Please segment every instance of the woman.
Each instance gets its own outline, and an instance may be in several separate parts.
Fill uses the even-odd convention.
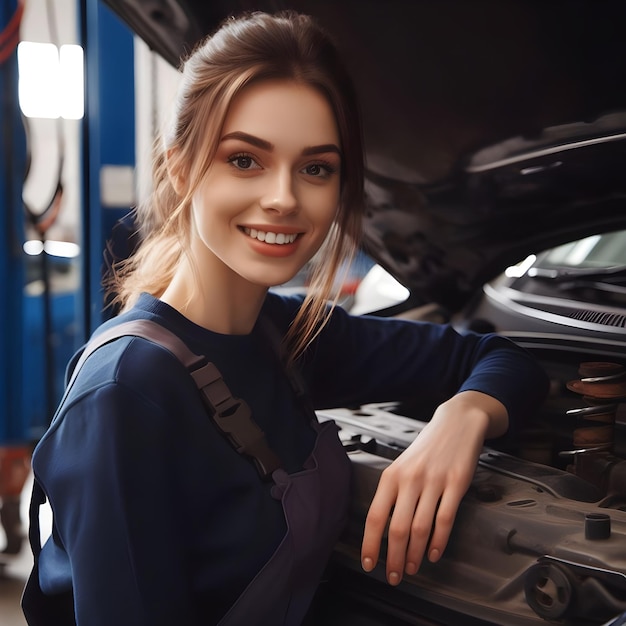
[[[301,624],[345,517],[350,467],[332,423],[317,424],[308,408],[352,405],[419,394],[441,403],[417,440],[383,473],[367,519],[362,546],[362,567],[370,572],[378,562],[382,535],[391,514],[385,567],[390,585],[417,571],[424,555],[435,562],[444,550],[459,502],[470,483],[484,439],[502,435],[511,421],[536,408],[546,390],[545,377],[527,354],[498,336],[457,335],[450,327],[368,317],[354,318],[328,304],[339,267],[345,264],[358,241],[363,183],[361,129],[352,86],[330,40],[309,18],[293,14],[253,14],[227,21],[215,35],[201,44],[185,63],[173,121],[156,158],[154,195],[139,211],[144,241],[134,256],[117,270],[115,288],[123,312],[99,329],[96,335],[126,320],[155,320],[213,363],[233,395],[246,401],[280,467],[266,476],[214,426],[186,369],[167,351],[145,339],[125,336],[98,349],[86,360],[34,455],[34,471],[54,510],[54,532],[39,558],[39,581],[44,592],[51,595],[72,588],[77,624]],[[305,300],[268,293],[268,287],[289,281],[314,256],[319,264],[311,293]],[[289,382],[296,364],[308,393],[303,401]]]

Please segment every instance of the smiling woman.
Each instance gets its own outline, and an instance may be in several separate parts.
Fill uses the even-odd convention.
[[[292,81],[270,80],[246,86],[232,101],[213,162],[192,196],[192,227],[189,244],[192,253],[182,260],[161,299],[182,312],[197,324],[224,332],[243,334],[252,331],[268,287],[286,283],[313,257],[324,241],[337,214],[340,197],[340,140],[333,113],[325,97],[315,89]],[[178,195],[186,195],[185,177],[179,175],[174,182]],[[244,301],[252,306],[233,308],[234,303]],[[193,292],[199,292],[202,296],[194,299]]]
[[[363,204],[363,154],[360,115],[352,82],[327,35],[317,27],[309,28],[309,19],[302,16],[292,22],[287,39],[268,26],[273,49],[252,37],[249,41],[242,36],[245,22],[231,21],[196,50],[186,63],[174,110],[178,113],[164,133],[162,148],[156,155],[154,189],[151,199],[137,210],[144,234],[144,245],[132,259],[119,265],[113,286],[118,305],[130,307],[143,290],[160,297],[172,281],[183,250],[189,245],[191,219],[199,217],[194,207],[197,190],[229,162],[244,180],[253,175],[255,189],[264,184],[263,195],[255,199],[265,208],[268,202],[298,202],[289,190],[292,181],[300,191],[304,180],[321,187],[315,196],[333,187],[339,196],[334,199],[332,227],[313,246],[326,242],[322,262],[313,264],[310,292],[288,333],[287,341],[294,357],[301,353],[328,314],[326,303],[332,296],[338,270],[348,264],[360,239]],[[263,159],[274,154],[273,137],[266,137],[267,127],[285,145],[275,147],[279,151],[299,149],[300,162],[289,164],[303,170],[293,181],[285,179],[284,163],[265,167]],[[258,224],[248,224],[259,232],[273,232],[262,218]],[[298,259],[305,257],[310,246],[296,243],[299,250]],[[244,115],[247,126],[232,125],[233,117]],[[282,83],[283,93],[266,88],[272,82]],[[281,284],[271,276],[265,278],[265,286]],[[291,226],[284,234],[301,234]],[[283,102],[283,94],[288,92],[291,103]],[[263,108],[250,114],[259,103]],[[232,47],[237,54],[225,54]],[[259,152],[256,160],[250,150]],[[290,39],[297,32],[299,40]],[[267,186],[271,176],[273,188]],[[287,125],[294,138],[290,140]],[[263,171],[260,184],[258,172]]]
[[[459,503],[469,485],[485,438],[499,436],[536,408],[546,392],[546,378],[530,356],[508,340],[492,335],[459,335],[450,326],[350,315],[328,299],[358,240],[363,202],[363,159],[359,111],[351,84],[332,42],[313,20],[304,15],[254,13],[226,21],[214,35],[201,43],[185,63],[174,116],[155,157],[153,197],[138,209],[143,239],[135,255],[116,269],[112,288],[124,311],[98,328],[84,353],[71,361],[72,378],[52,424],[33,453],[33,470],[54,511],[54,532],[40,553],[23,602],[30,624],[128,626],[301,624],[306,618],[333,547],[345,525],[350,487],[350,465],[333,421],[318,422],[314,408],[355,405],[412,396],[436,401],[437,409],[417,439],[383,473],[363,531],[362,564],[367,573],[377,566],[387,525],[385,576],[392,586],[417,572],[424,557],[437,562],[445,548]],[[306,298],[269,293],[269,287],[285,283],[312,262],[318,267]]]

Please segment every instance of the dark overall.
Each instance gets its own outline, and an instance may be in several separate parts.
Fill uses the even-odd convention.
[[[337,437],[337,426],[332,422],[314,425],[318,431],[316,444],[302,471],[289,475],[282,468],[273,472],[274,485],[272,495],[281,500],[287,524],[287,532],[274,554],[252,581],[223,619],[219,622],[220,626],[261,625],[265,626],[282,624],[294,626],[302,622],[334,545],[345,523],[347,510],[350,469],[350,463]]]

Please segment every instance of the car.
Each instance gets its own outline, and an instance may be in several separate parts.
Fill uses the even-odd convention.
[[[349,528],[339,542],[314,609],[318,624],[498,624],[507,625],[624,623],[626,608],[626,305],[624,293],[626,249],[626,4],[622,1],[565,0],[550,2],[527,0],[301,0],[285,1],[255,0],[106,0],[106,4],[171,65],[231,12],[292,8],[314,15],[334,35],[353,74],[362,105],[367,163],[363,253],[376,264],[355,290],[354,311],[451,323],[462,332],[498,332],[531,351],[551,377],[549,397],[515,442],[485,446],[472,484],[462,503],[448,548],[438,564],[424,563],[417,574],[390,588],[380,566],[368,575],[360,569],[359,552],[365,513],[382,470],[417,436],[434,408],[422,399],[319,411],[320,419],[336,420],[355,472]],[[387,283],[384,299],[366,292]]]

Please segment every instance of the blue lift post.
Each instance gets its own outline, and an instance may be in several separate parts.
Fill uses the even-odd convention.
[[[81,30],[82,45],[85,51],[85,113],[82,136],[83,173],[82,246],[82,293],[79,297],[83,304],[84,339],[108,316],[103,310],[104,296],[101,284],[103,264],[103,253],[114,224],[130,210],[129,204],[122,201],[117,207],[116,200],[102,200],[108,195],[102,185],[105,172],[118,173],[110,184],[124,186],[133,176],[135,164],[135,102],[133,34],[119,18],[99,0],[80,0]],[[124,193],[115,195],[128,196]]]

